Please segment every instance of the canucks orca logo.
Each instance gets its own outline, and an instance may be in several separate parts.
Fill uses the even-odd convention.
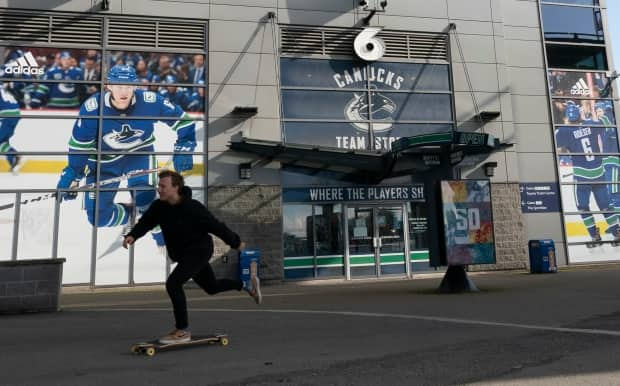
[[[346,104],[344,112],[345,116],[350,122],[354,126],[358,129],[364,131],[368,131],[368,127],[366,123],[352,121],[369,120],[369,110],[373,120],[373,131],[378,132],[389,130],[392,126],[392,114],[396,111],[397,107],[395,103],[383,94],[376,92],[371,92],[371,98],[372,102],[370,107],[365,99],[365,94],[360,94],[354,93],[352,99]]]
[[[136,129],[132,129],[129,124],[123,124],[120,131],[113,131],[103,136],[104,142],[109,146],[114,149],[129,149],[134,147],[142,143],[142,139],[141,138],[144,132],[143,130]]]

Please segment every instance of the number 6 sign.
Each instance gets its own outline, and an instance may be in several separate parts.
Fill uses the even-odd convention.
[[[354,52],[362,59],[368,61],[375,61],[379,59],[384,55],[386,47],[384,41],[376,36],[381,30],[383,28],[377,27],[367,27],[357,35],[354,41]]]

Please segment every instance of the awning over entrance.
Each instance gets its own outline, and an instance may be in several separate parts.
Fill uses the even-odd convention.
[[[428,171],[437,166],[456,166],[469,156],[476,156],[477,163],[493,152],[512,146],[501,142],[490,134],[454,131],[445,133],[425,134],[401,138],[393,143],[392,148],[389,152],[383,152],[364,150],[352,150],[328,147],[285,143],[274,141],[260,140],[242,137],[229,143],[230,150],[252,153],[285,164],[341,172],[346,174],[363,176],[365,180],[378,182],[387,178]]]

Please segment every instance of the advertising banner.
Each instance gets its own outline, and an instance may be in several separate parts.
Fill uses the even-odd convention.
[[[496,262],[490,187],[490,182],[486,180],[456,180],[452,181],[441,181],[441,192],[446,260],[448,265],[492,264]]]
[[[371,64],[354,60],[336,60],[292,58],[281,58],[282,113],[284,142],[290,143],[326,146],[354,150],[359,149],[389,151],[392,143],[402,137],[428,133],[449,132],[453,130],[452,101],[449,79],[449,68],[448,64],[375,62]]]

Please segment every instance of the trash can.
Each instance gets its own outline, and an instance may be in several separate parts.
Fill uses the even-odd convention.
[[[256,249],[245,249],[240,253],[239,260],[239,272],[240,278],[244,283],[249,284],[250,278],[252,274],[259,275],[258,268],[259,270],[260,251]]]
[[[555,250],[554,241],[550,239],[542,239],[538,240],[530,240],[528,244],[530,264],[530,273],[550,273],[557,272],[557,266],[555,256]]]

